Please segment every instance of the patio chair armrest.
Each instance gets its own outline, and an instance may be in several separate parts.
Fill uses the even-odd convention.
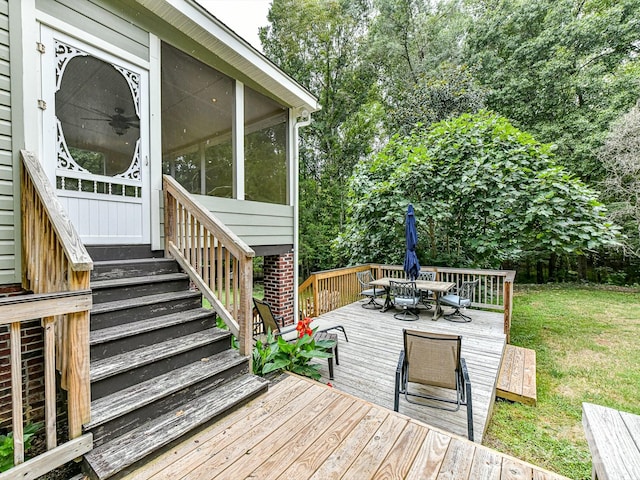
[[[284,326],[284,317],[280,315],[274,315],[274,319],[280,328],[283,328]]]
[[[464,384],[464,388],[465,394],[467,415],[468,437],[469,441],[474,441],[474,433],[473,416],[472,399],[471,384],[467,368],[465,358],[460,359]]]
[[[470,393],[471,385],[467,367],[466,362],[464,358],[460,358],[462,373],[465,389],[469,391]]]
[[[404,369],[405,357],[405,351],[404,349],[400,351],[399,357],[396,370],[396,375],[400,373],[402,373],[403,367]]]
[[[403,380],[405,364],[405,351],[401,350],[396,370],[395,378],[394,401],[394,411],[398,412],[399,406],[399,397],[403,384]]]

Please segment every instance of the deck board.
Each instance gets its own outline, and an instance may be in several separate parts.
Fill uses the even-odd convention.
[[[329,380],[327,362],[320,362],[324,382],[330,381],[334,387],[385,408],[393,409],[393,395],[395,384],[395,374],[399,353],[403,346],[402,328],[462,335],[462,355],[466,361],[471,381],[474,413],[474,434],[476,442],[481,443],[483,434],[486,430],[495,395],[498,374],[506,341],[503,331],[503,313],[472,310],[466,311],[474,319],[469,323],[450,322],[442,318],[435,322],[431,320],[431,312],[422,310],[418,321],[404,321],[395,319],[392,311],[383,313],[378,310],[364,310],[358,302],[324,314],[321,318],[343,325],[346,329],[349,341],[339,338],[339,365],[334,367],[334,380]],[[400,412],[428,424],[465,437],[467,432],[466,413],[464,407],[457,412],[451,412],[409,404],[401,397]]]
[[[536,406],[537,400],[536,373],[536,351],[511,345],[507,345],[505,349],[503,360],[498,379],[496,390],[496,394],[498,397],[532,406]]]
[[[180,444],[125,478],[129,480],[153,479],[158,480],[172,479],[233,480],[243,478],[288,480],[373,479],[421,479],[454,478],[462,480],[523,478],[532,479],[567,480],[560,476],[492,450],[403,415],[380,407],[338,390],[298,376],[286,375],[285,379],[271,386],[268,392],[253,400],[240,409]]]

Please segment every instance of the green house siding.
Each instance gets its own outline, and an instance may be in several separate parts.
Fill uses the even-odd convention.
[[[278,205],[198,195],[194,195],[197,201],[210,211],[246,243],[251,247],[289,245],[294,245],[293,206]],[[160,217],[164,220],[164,210]],[[164,222],[160,231],[164,232]]]
[[[36,0],[36,8],[40,11],[62,20],[67,23],[91,34],[144,60],[149,60],[149,36],[147,31],[134,23],[136,19],[131,16],[133,8],[124,6],[118,7],[122,2],[104,2],[89,0]]]
[[[9,9],[8,0],[0,0],[0,285],[12,284],[16,282],[15,232],[14,199],[14,170],[12,158],[11,123],[10,53],[9,44]]]

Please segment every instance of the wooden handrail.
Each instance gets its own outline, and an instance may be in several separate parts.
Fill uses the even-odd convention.
[[[24,463],[22,392],[22,363],[20,339],[23,322],[38,319],[42,320],[44,343],[45,416],[47,450],[65,451],[66,446],[57,447],[56,422],[56,368],[61,372],[61,387],[67,391],[69,439],[79,439],[82,434],[82,425],[90,421],[89,334],[89,314],[92,302],[89,282],[93,262],[71,222],[65,213],[39,161],[33,153],[21,150],[21,201],[23,290],[34,293],[0,300],[0,324],[8,324],[10,329],[12,377],[12,412],[14,440],[14,465]],[[91,438],[85,436],[82,444],[91,446]]]
[[[32,152],[21,150],[23,165],[28,174],[35,193],[40,199],[41,206],[53,229],[64,252],[70,267],[73,271],[91,271],[93,267],[93,262],[85,247],[70,220],[65,213],[40,163]]]
[[[356,301],[359,297],[360,290],[356,275],[358,271],[370,270],[375,278],[389,277],[394,278],[405,278],[405,273],[401,265],[368,264],[358,266],[315,272],[299,286],[299,308],[304,315],[316,316]],[[504,270],[472,269],[426,266],[421,269],[427,271],[437,271],[437,280],[452,282],[459,285],[466,280],[481,279],[475,291],[472,306],[481,308],[504,311],[504,331],[508,342],[510,332],[515,271]]]
[[[172,177],[164,175],[163,182],[165,217],[165,250],[167,255],[176,259],[238,340],[240,355],[250,355],[252,348],[253,317],[252,312],[253,266],[254,251],[215,216],[198,202]]]

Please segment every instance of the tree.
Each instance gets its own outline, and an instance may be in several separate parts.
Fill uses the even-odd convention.
[[[477,68],[477,79],[490,90],[487,102],[488,107],[507,117],[517,126],[531,133],[541,141],[557,144],[557,160],[588,182],[600,180],[603,172],[597,156],[611,121],[630,108],[640,94],[640,78],[638,67],[640,56],[640,0],[467,0],[468,9],[473,18],[466,45],[468,61]]]
[[[274,0],[269,13],[270,25],[259,31],[265,54],[284,70],[318,97],[322,110],[314,114],[311,125],[301,130],[300,149],[300,241],[304,275],[315,269],[334,267],[328,245],[340,230],[344,220],[346,184],[355,164],[372,149],[379,124],[380,111],[378,107],[374,72],[361,54],[365,44],[370,7],[367,0],[328,0],[320,2],[313,0]]]
[[[609,213],[611,220],[621,225],[627,238],[623,243],[625,253],[630,256],[640,257],[640,102],[614,123],[600,152],[600,158],[606,174],[603,183],[603,193],[610,209]]]
[[[462,10],[460,0],[437,1],[419,0],[376,0],[377,13],[370,31],[369,56],[377,68],[387,114],[387,129],[391,132],[408,134],[417,123],[428,124],[469,112],[476,112],[484,106],[485,89],[478,84],[462,58],[464,39],[468,18]]]
[[[530,135],[515,128],[503,117],[484,111],[474,115],[466,114],[452,120],[417,129],[407,137],[395,136],[372,162],[360,163],[350,183],[350,216],[344,232],[336,242],[337,252],[349,263],[372,262],[402,263],[404,252],[403,222],[407,204],[414,204],[419,235],[418,253],[421,263],[453,266],[497,268],[505,261],[518,259],[527,253],[570,252],[580,253],[616,242],[617,228],[606,220],[604,207],[597,199],[595,192],[554,162],[550,145],[537,143]]]

